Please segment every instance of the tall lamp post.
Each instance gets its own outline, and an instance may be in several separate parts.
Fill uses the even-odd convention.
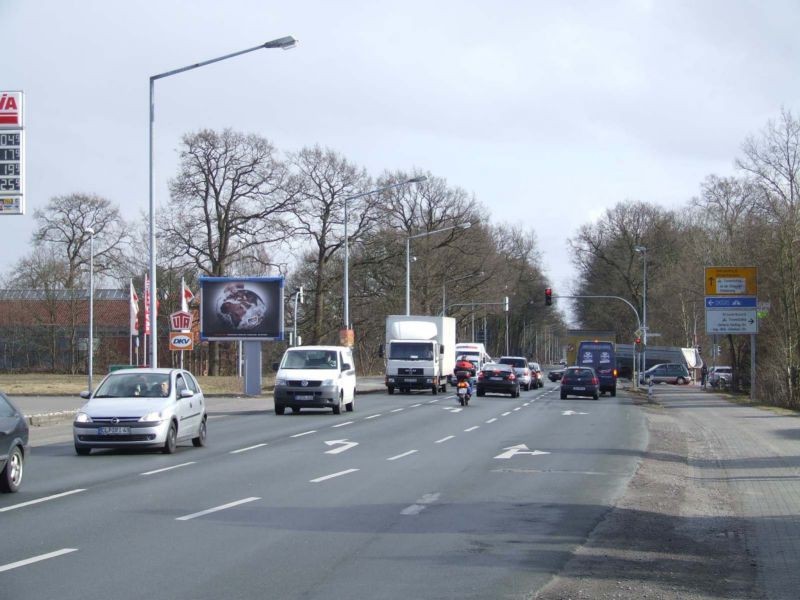
[[[343,316],[344,321],[343,325],[345,329],[350,329],[349,306],[349,249],[348,226],[348,205],[349,201],[370,195],[382,192],[413,183],[419,183],[427,180],[427,176],[419,176],[400,182],[344,198],[344,248],[345,252],[344,265]]]
[[[150,365],[157,368],[157,332],[155,314],[156,316],[156,292],[157,288],[156,275],[156,247],[155,224],[153,159],[154,105],[155,82],[160,79],[205,66],[257,50],[277,48],[287,50],[296,46],[297,40],[290,36],[272,40],[257,46],[215,58],[155,75],[149,78],[149,222],[150,254],[149,258],[150,266],[150,283],[152,292],[150,296],[150,311],[154,325],[151,337],[151,358]]]
[[[467,223],[460,224],[427,232],[425,232],[407,237],[406,242],[406,315],[410,315],[410,244],[411,240],[422,237],[426,237],[434,234],[452,230],[455,229],[467,229],[471,227],[471,223],[467,222]]]
[[[642,253],[643,257],[643,309],[642,328],[643,332],[642,339],[643,343],[642,360],[642,365],[640,371],[642,374],[646,369],[646,360],[647,338],[648,329],[647,326],[647,247],[639,245],[634,247],[634,251]]]
[[[92,376],[93,372],[93,301],[94,293],[93,270],[93,259],[94,255],[93,246],[93,241],[95,230],[88,227],[86,231],[90,234],[90,252],[89,275],[89,299],[88,332],[88,342],[87,346],[88,350],[88,390],[91,395],[93,389],[93,380]]]

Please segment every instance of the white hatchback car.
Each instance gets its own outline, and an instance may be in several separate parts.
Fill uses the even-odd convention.
[[[164,453],[173,454],[179,441],[190,440],[196,448],[206,445],[207,425],[207,413],[203,394],[194,376],[186,370],[165,368],[159,369],[131,368],[115,371],[106,376],[91,396],[87,390],[80,395],[89,400],[77,413],[73,426],[74,447],[78,455],[88,455],[93,448],[161,447]]]

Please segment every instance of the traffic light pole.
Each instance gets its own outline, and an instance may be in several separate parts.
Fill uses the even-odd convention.
[[[633,305],[633,304],[624,298],[618,296],[604,295],[574,295],[556,296],[551,294],[550,297],[554,299],[562,298],[567,299],[614,299],[622,301],[629,306],[636,316],[638,328],[641,332],[642,328],[642,323],[637,310]],[[636,359],[635,344],[633,344],[632,360],[633,370],[633,388],[638,390],[638,379],[636,375]],[[644,338],[646,348],[646,334]]]

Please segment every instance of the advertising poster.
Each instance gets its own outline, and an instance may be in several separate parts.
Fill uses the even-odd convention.
[[[227,278],[201,277],[200,336],[203,341],[228,341],[247,340],[280,341],[284,339],[283,302],[284,277],[235,277]]]

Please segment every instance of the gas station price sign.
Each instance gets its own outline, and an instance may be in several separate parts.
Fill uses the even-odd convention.
[[[0,92],[0,214],[24,214],[25,172],[25,134],[23,124],[23,92]]]

